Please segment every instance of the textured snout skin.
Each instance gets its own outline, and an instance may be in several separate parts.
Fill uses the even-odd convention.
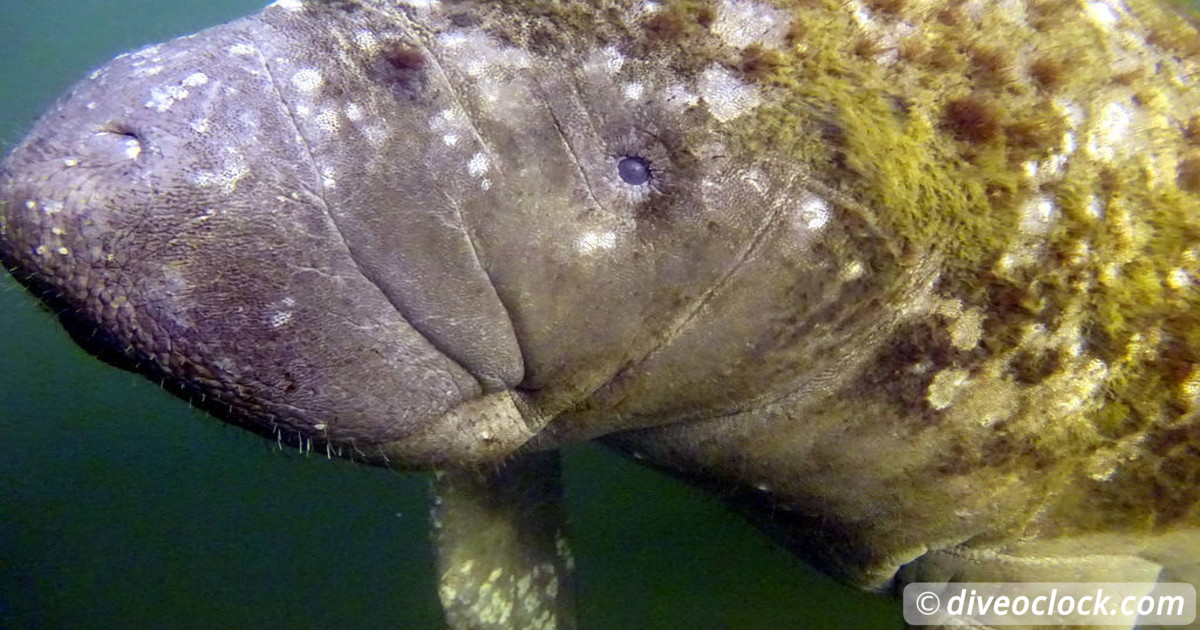
[[[290,442],[319,441],[375,455],[372,447],[410,433],[415,425],[480,394],[484,385],[420,334],[358,264],[328,207],[336,200],[313,163],[311,130],[297,127],[296,104],[287,101],[289,85],[278,85],[272,71],[272,45],[289,46],[284,36],[259,20],[249,19],[124,56],[99,69],[56,104],[5,161],[0,172],[5,209],[0,215],[5,263],[37,293],[49,299],[79,339],[106,359],[175,383],[194,404],[215,409],[257,431]],[[502,377],[520,379],[519,362]]]

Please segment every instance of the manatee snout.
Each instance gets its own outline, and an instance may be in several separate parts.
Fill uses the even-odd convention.
[[[517,417],[504,387],[520,379],[520,364],[477,376],[405,317],[403,301],[383,274],[373,273],[370,252],[354,252],[355,233],[337,224],[334,214],[354,212],[332,192],[330,169],[318,164],[337,139],[323,143],[307,125],[317,116],[289,101],[288,92],[310,88],[305,70],[272,68],[292,44],[260,21],[245,20],[120,57],[92,74],[57,103],[0,166],[0,257],[13,274],[48,302],[80,342],[106,360],[160,379],[195,404],[274,439],[369,460],[400,452],[417,466],[447,457],[422,451],[420,433],[438,419],[461,420],[452,410],[469,401]],[[394,449],[413,437],[416,450]]]

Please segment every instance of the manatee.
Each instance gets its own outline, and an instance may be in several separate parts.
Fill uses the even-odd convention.
[[[1200,582],[1200,325],[1196,313],[1200,218],[1200,127],[1194,78],[1200,75],[1200,41],[1189,15],[1159,2],[674,1],[658,2],[410,2],[285,0],[245,19],[116,58],[60,99],[0,165],[0,257],[13,276],[49,306],[80,344],[106,361],[147,375],[203,410],[278,442],[392,469],[437,469],[435,523],[446,618],[453,627],[573,627],[571,568],[555,451],[591,439],[714,493],[804,560],[858,587],[896,593],[909,582]]]

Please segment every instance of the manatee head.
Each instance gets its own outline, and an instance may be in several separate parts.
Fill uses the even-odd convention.
[[[294,443],[323,443],[348,456],[399,464],[496,458],[515,449],[550,419],[569,415],[541,443],[719,411],[765,395],[796,370],[827,372],[842,353],[807,362],[790,355],[795,340],[774,340],[757,329],[765,321],[830,315],[846,330],[809,346],[812,359],[871,324],[836,302],[847,295],[894,292],[895,257],[863,218],[839,204],[839,195],[781,157],[735,144],[726,127],[763,104],[761,89],[715,60],[684,75],[655,47],[589,41],[520,26],[502,7],[423,8],[362,3],[278,3],[256,16],[120,57],[92,74],[49,112],[3,165],[3,252],[17,275],[53,304],[78,339],[106,359],[165,379],[193,402],[260,432]],[[743,323],[712,305],[714,300],[736,304],[747,295],[758,301]],[[607,29],[641,29],[648,16],[632,11]],[[806,313],[770,305],[795,293],[807,296]],[[657,363],[649,374],[630,371],[652,356]],[[876,252],[856,256],[849,271],[844,251]],[[743,359],[740,346],[762,346]]]

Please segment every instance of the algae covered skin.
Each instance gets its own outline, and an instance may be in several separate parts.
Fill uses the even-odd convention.
[[[596,437],[726,496],[801,556],[854,583],[884,589],[909,581],[1200,581],[1200,380],[1196,304],[1200,138],[1196,29],[1176,8],[1148,2],[408,2],[291,0],[244,20],[118,58],[62,99],[0,167],[0,253],[15,275],[58,309],[82,343],[110,360],[164,379],[196,404],[274,439],[397,467],[449,467],[498,462],[514,454]],[[474,616],[498,618],[507,601],[478,598]]]

